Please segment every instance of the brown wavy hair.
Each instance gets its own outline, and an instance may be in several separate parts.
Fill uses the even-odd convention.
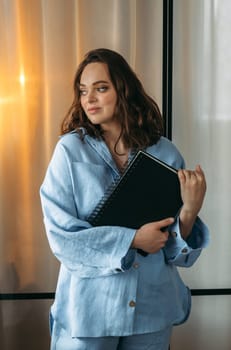
[[[139,79],[123,57],[118,52],[103,48],[98,48],[87,53],[78,68],[74,78],[74,98],[71,106],[61,125],[61,135],[65,134],[71,131],[75,130],[82,135],[81,128],[82,126],[90,136],[97,138],[103,137],[103,130],[101,130],[100,125],[95,125],[90,122],[81,106],[80,99],[80,81],[83,70],[89,64],[95,62],[105,63],[107,65],[111,81],[117,93],[117,102],[115,110],[115,115],[121,123],[121,132],[119,140],[121,136],[126,147],[134,149],[142,149],[156,143],[163,134],[163,120],[158,105],[145,91]]]

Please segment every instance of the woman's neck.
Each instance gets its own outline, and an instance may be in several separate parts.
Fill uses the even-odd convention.
[[[105,143],[106,143],[113,158],[120,172],[124,169],[127,164],[128,160],[129,149],[125,146],[123,141],[121,137],[120,139],[121,130],[116,130],[110,131],[112,130],[108,131],[105,131],[103,135]]]
[[[103,136],[105,142],[111,151],[122,155],[128,151],[124,144],[122,137],[120,137],[121,135],[121,126],[114,125],[114,127],[107,130],[104,129]]]

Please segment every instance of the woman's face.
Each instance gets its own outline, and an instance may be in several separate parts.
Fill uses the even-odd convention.
[[[112,127],[117,122],[114,116],[115,109],[117,101],[117,94],[113,85],[110,78],[107,65],[99,62],[95,62],[87,65],[84,69],[81,76],[80,83],[80,99],[81,105],[85,113],[90,121],[94,124],[100,124],[103,129],[107,129]]]

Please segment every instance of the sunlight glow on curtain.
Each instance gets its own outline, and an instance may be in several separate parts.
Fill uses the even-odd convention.
[[[0,68],[0,227],[0,293],[6,293],[32,291],[54,291],[57,274],[57,264],[49,249],[43,226],[38,192],[49,160],[58,136],[60,123],[72,100],[72,82],[77,65],[87,50],[99,47],[109,47],[122,53],[135,69],[143,81],[148,92],[161,104],[162,58],[162,0],[67,0],[0,0],[0,39],[1,45]]]

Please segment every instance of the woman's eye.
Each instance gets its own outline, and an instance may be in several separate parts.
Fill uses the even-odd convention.
[[[108,90],[108,87],[106,86],[102,86],[97,89],[99,92],[104,92]]]
[[[80,94],[81,96],[85,96],[87,93],[87,91],[85,90],[80,90]]]

